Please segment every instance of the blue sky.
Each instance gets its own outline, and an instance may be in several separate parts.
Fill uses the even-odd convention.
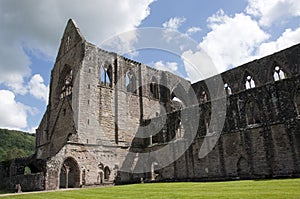
[[[300,1],[294,0],[189,0],[182,1],[162,0],[88,0],[84,1],[74,0],[22,0],[0,0],[0,93],[0,127],[34,132],[38,125],[43,115],[47,105],[50,75],[55,59],[60,40],[68,19],[73,18],[88,41],[97,45],[101,44],[113,35],[119,35],[125,31],[150,27],[163,28],[167,30],[178,31],[193,41],[198,49],[190,49],[186,48],[175,54],[159,50],[138,50],[134,53],[128,54],[131,58],[159,69],[168,70],[184,77],[194,82],[206,77],[209,72],[203,67],[204,75],[200,78],[191,65],[204,66],[208,64],[201,56],[201,49],[205,51],[212,61],[219,73],[236,66],[286,48],[300,42]],[[119,46],[126,50],[134,49],[138,41],[137,34],[130,34],[125,41],[120,41]]]

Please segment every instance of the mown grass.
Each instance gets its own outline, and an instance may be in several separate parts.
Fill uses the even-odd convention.
[[[266,198],[300,198],[300,179],[284,179],[282,180],[263,180],[255,181],[251,180],[223,182],[209,182],[203,183],[197,182],[175,183],[162,183],[140,184],[129,185],[100,188],[93,188],[74,190],[70,190],[50,192],[46,192],[6,196],[10,198],[39,199],[49,198],[62,199],[70,198],[75,199],[83,198],[112,199],[123,199],[127,198],[150,199],[166,199],[170,198],[174,199],[191,198]],[[0,198],[6,198],[5,196]]]

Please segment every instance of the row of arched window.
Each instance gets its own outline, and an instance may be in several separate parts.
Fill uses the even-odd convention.
[[[244,77],[244,88],[247,90],[251,89],[256,87],[256,83],[252,75],[247,71],[246,70]],[[276,65],[274,68],[273,77],[274,81],[279,81],[287,78],[287,76],[286,74],[280,66]],[[200,104],[207,102],[209,99],[210,101],[209,96],[206,90],[202,88],[198,93],[198,99]],[[224,90],[226,95],[232,95],[233,93],[233,91],[228,82],[225,82],[224,85]]]
[[[255,81],[253,77],[250,73],[246,72],[244,76],[244,85],[246,90],[251,89],[256,87],[256,85]],[[274,81],[277,81],[282,80],[287,78],[286,74],[280,66],[276,65],[274,68],[273,77]],[[224,88],[226,95],[231,95],[233,93],[231,88],[227,82],[224,84]]]
[[[137,93],[137,80],[136,76],[132,70],[128,70],[125,75],[125,88],[127,92],[133,93]],[[100,84],[106,86],[112,87],[112,66],[110,65],[106,66],[101,66],[100,69]],[[159,99],[159,85],[157,79],[153,76],[150,82],[149,89],[150,93],[149,91],[150,97],[151,97],[155,99]]]

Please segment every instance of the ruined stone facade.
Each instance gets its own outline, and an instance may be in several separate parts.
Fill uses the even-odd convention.
[[[49,103],[43,118],[36,132],[36,152],[34,156],[2,163],[0,174],[3,186],[10,187],[20,183],[23,190],[50,190],[69,187],[77,187],[106,184],[139,182],[143,180],[153,181],[163,181],[251,179],[300,176],[300,44],[285,50],[227,71],[220,75],[224,83],[218,90],[224,98],[212,97],[207,83],[213,82],[216,76],[193,84],[182,78],[165,71],[156,70],[145,65],[128,59],[115,53],[105,51],[86,41],[73,21],[70,19],[65,30],[51,76]],[[212,104],[220,100],[225,100],[226,117],[221,130],[211,125]],[[161,156],[166,159],[179,153],[179,158],[162,167],[162,161],[150,155],[158,150],[168,147]],[[203,157],[199,157],[199,151],[202,146],[211,147],[210,153]],[[158,134],[142,137],[136,136],[158,128]],[[24,175],[25,166],[31,169],[31,174]],[[186,99],[195,93],[196,101]],[[195,133],[190,144],[188,140],[192,131]],[[143,158],[138,154],[149,154],[148,158]],[[182,154],[180,148],[186,148]],[[142,172],[136,168],[143,168]]]

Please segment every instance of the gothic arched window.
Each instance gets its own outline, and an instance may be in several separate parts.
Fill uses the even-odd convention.
[[[229,83],[225,83],[224,86],[225,91],[226,95],[231,95],[232,93],[232,91],[229,85],[227,84]]]
[[[246,89],[250,89],[255,87],[255,81],[254,81],[252,76],[248,75],[247,76],[245,80],[245,85]]]
[[[281,80],[286,78],[286,76],[282,69],[280,68],[282,67],[276,66],[275,65],[274,71],[273,78],[274,76],[274,81],[276,81]]]
[[[130,71],[127,71],[125,78],[125,84],[127,92],[135,93],[137,92],[136,85],[136,78],[133,72],[134,71],[128,70]]]
[[[112,67],[110,64],[109,66],[105,67],[107,66],[100,67],[100,80],[101,84],[104,84],[106,86],[112,87]]]

